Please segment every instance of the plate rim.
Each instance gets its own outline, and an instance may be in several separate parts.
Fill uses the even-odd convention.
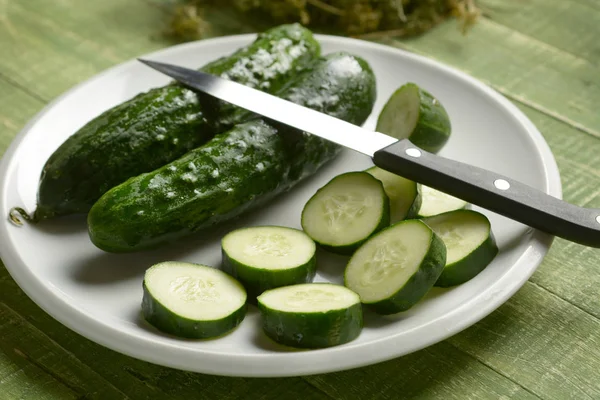
[[[437,319],[426,323],[428,330],[418,334],[420,344],[407,351],[397,346],[398,334],[365,343],[358,343],[306,352],[277,353],[238,356],[237,362],[227,361],[232,354],[221,352],[217,353],[201,349],[192,352],[174,344],[161,342],[157,339],[141,339],[136,335],[111,327],[110,323],[96,319],[58,295],[41,282],[18,256],[15,246],[8,239],[8,228],[10,221],[0,225],[0,257],[10,275],[31,300],[57,321],[76,333],[105,347],[140,360],[177,369],[215,375],[245,377],[286,377],[308,375],[345,370],[378,363],[412,353],[439,342],[471,326],[491,313],[504,303],[521,288],[540,265],[554,240],[554,236],[532,229],[530,244],[511,268],[484,291],[452,311]],[[550,148],[541,133],[519,108],[495,90],[477,79],[455,68],[425,56],[382,44],[341,36],[314,34],[319,41],[372,49],[401,56],[438,70],[442,70],[490,97],[497,102],[524,127],[537,150],[545,174],[544,192],[558,198],[562,198],[562,186],[559,170]],[[41,109],[17,134],[0,160],[0,178],[8,175],[16,151],[27,134],[40,118],[75,91],[120,69],[125,69],[137,61],[130,59],[104,70],[67,90]],[[169,52],[233,42],[248,42],[256,37],[256,32],[195,41],[167,47],[140,56],[149,58],[167,56]],[[8,210],[4,201],[6,189],[6,179],[2,179],[0,187],[0,211]],[[265,369],[265,364],[279,365],[283,359],[304,358],[301,362],[292,361],[288,368],[269,367]],[[420,326],[401,333],[401,341],[408,340],[424,327]],[[189,355],[202,355],[204,362],[200,363]],[[343,356],[348,351],[353,351],[353,357]],[[328,362],[319,362],[321,357],[329,357]],[[245,359],[240,364],[239,357]]]

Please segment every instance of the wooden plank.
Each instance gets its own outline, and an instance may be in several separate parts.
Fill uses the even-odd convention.
[[[113,399],[126,398],[127,396],[119,391],[85,365],[80,362],[74,356],[63,350],[44,334],[3,303],[0,303],[0,335],[2,339],[0,346],[6,355],[14,352],[13,362],[18,356],[18,361],[28,365],[32,365],[48,374],[57,382],[59,387],[66,387],[79,397],[84,396],[89,399],[96,399],[109,398]],[[0,363],[3,367],[9,363]],[[19,384],[18,379],[14,384]]]
[[[500,24],[574,55],[588,60],[597,66],[600,62],[600,43],[597,39],[599,29],[598,22],[600,18],[600,2],[591,0],[568,1],[560,0],[477,0],[477,4],[481,7],[486,17]]]
[[[68,388],[56,381],[51,375],[31,364],[16,361],[16,356],[9,357],[9,353],[0,350],[0,400],[30,399],[41,400],[63,400],[76,399],[77,395]]]
[[[458,350],[445,341],[436,345],[404,357],[367,367],[332,374],[315,376],[307,378],[313,384],[337,399],[352,400],[359,399],[363,400],[428,399],[460,400],[471,399],[535,399],[539,398],[520,385],[508,379]]]
[[[542,288],[532,283],[527,283],[510,301],[476,325],[448,340],[453,345],[525,387],[543,399],[600,399],[600,321],[558,297],[552,295]]]
[[[122,11],[113,0],[77,7],[73,1],[47,2],[33,1],[9,3],[9,21],[18,22],[18,44],[10,44],[0,34],[0,48],[9,50],[0,68],[7,62],[17,84],[49,98],[107,66],[153,48],[161,47],[163,42],[154,42],[144,33],[154,31],[144,23],[147,10],[134,1],[131,10]],[[593,123],[596,86],[587,88],[576,85],[579,76],[588,77],[590,64],[578,56],[544,44],[542,38],[518,34],[493,21],[484,21],[465,39],[455,34],[455,24],[449,24],[420,39],[404,42],[414,51],[428,52],[491,83],[513,98],[517,98],[560,119],[573,122],[587,132],[596,133]],[[597,329],[591,317],[578,315],[574,332],[567,332],[562,324],[555,333],[551,327],[562,320],[573,322],[569,317],[578,312],[576,307],[558,302],[556,316],[538,316],[535,309],[527,313],[525,309],[541,303],[559,301],[541,289],[531,285],[533,292],[524,292],[515,316],[496,313],[464,334],[483,326],[475,338],[459,335],[449,342],[475,356],[482,354],[480,361],[544,397],[553,398],[575,397],[595,396],[597,389],[589,375],[598,365],[586,363],[588,358],[598,356],[578,342],[597,341],[588,331]],[[157,392],[190,397],[205,389],[216,396],[230,393],[261,393],[264,387],[224,378],[205,377],[147,365],[109,351],[83,339],[53,321],[13,287],[20,295],[9,294],[17,304],[11,306],[35,325],[84,362],[96,368],[122,391],[143,398],[152,398]],[[565,195],[574,201],[593,204],[597,201],[593,190],[597,177],[591,156],[580,157],[579,152],[587,149],[588,154],[598,153],[597,141],[559,125],[541,114],[535,123],[549,124],[542,129],[554,150],[561,153],[557,157],[565,183]],[[595,267],[593,260],[595,254],[563,243],[565,248],[555,246],[533,280],[563,297],[575,292],[569,300],[583,309],[598,310],[593,280],[586,286],[586,268]],[[367,386],[361,368],[352,375],[348,372],[314,377],[309,381],[333,396],[339,396],[353,381],[355,393],[365,393],[359,386]],[[528,362],[514,357],[531,342],[517,342],[518,337],[547,336],[567,340],[564,347],[551,343],[534,343]],[[6,117],[15,127],[38,109],[34,106],[20,108],[17,103],[9,114],[0,108],[1,122],[6,128]],[[316,399],[324,396],[297,380],[288,385],[284,379],[266,383]],[[565,98],[571,89],[579,97],[590,96],[588,106],[583,111],[585,121],[575,117],[576,113],[568,108]],[[462,376],[461,363],[452,360],[452,351],[443,346],[430,357],[449,361],[434,363],[437,370],[457,367],[457,375]],[[407,386],[416,397],[434,397],[445,384],[454,384],[453,379],[441,385],[431,381],[419,391],[418,376],[413,386]],[[136,20],[136,27],[118,27],[108,17],[115,10]],[[497,345],[493,334],[484,332],[503,324],[518,326]],[[570,358],[557,366],[546,363],[544,352],[566,350]],[[483,381],[492,383],[491,394],[499,387],[511,390],[510,382],[485,371]],[[123,30],[110,41],[98,26]],[[375,367],[366,376],[373,380],[387,371]],[[579,373],[584,378],[557,388],[559,380],[573,379]],[[54,16],[64,14],[59,28],[47,22]],[[478,381],[458,381],[466,395],[469,385],[476,386]],[[493,356],[479,350],[488,346],[504,356]],[[5,290],[4,279],[10,280],[2,267],[0,294]],[[396,360],[388,368],[405,366],[409,371],[413,363],[403,364]],[[67,62],[72,69],[62,74],[55,71]],[[34,49],[36,54],[20,54],[24,45]],[[395,369],[386,376],[400,374],[399,382],[407,373]],[[542,81],[558,85],[557,90],[541,85]],[[385,390],[389,381],[382,380],[385,394],[395,394],[393,390]],[[152,11],[151,17],[162,21],[159,11]],[[533,66],[535,70],[524,78],[522,72]],[[133,48],[125,48],[122,42],[137,43]],[[422,368],[427,373],[436,370],[427,365]],[[266,389],[264,397],[278,394]],[[533,368],[528,363],[538,363],[545,367]],[[547,381],[548,389],[539,385],[539,381]],[[40,76],[54,81],[49,83],[41,81]],[[45,71],[43,63],[50,65],[50,72]],[[29,11],[33,12],[32,22],[28,22]],[[418,360],[428,360],[418,352]],[[490,47],[488,43],[499,43],[498,47]],[[524,53],[532,54],[522,62]],[[514,299],[504,307],[513,307]],[[76,21],[86,21],[79,28]],[[507,66],[502,72],[497,65]],[[582,394],[574,387],[582,387]]]
[[[31,118],[43,107],[44,103],[32,96],[0,77],[0,156],[2,155],[14,137],[22,128],[30,118]]]
[[[426,35],[410,40],[387,40],[383,42],[425,55],[458,68],[481,80],[507,96],[600,138],[600,116],[595,106],[600,100],[600,75],[596,66],[586,60],[530,37],[487,19],[482,19],[466,37],[456,34],[456,25],[452,23],[443,24]]]
[[[155,39],[164,21],[163,11],[140,0],[121,1],[113,0],[82,2],[71,0],[55,1],[29,0],[25,1],[4,1],[0,3],[0,24],[4,31],[0,36],[0,44],[3,54],[0,73],[12,79],[20,85],[28,88],[44,99],[49,100],[60,94],[70,87],[111,66],[146,52],[165,47],[166,43]]]
[[[600,170],[597,165],[597,161],[600,148],[596,138],[579,132],[556,120],[548,117],[537,111],[527,107],[520,107],[544,135],[556,158],[561,174],[565,201],[585,207],[600,208]],[[597,289],[600,285],[600,277],[597,260],[600,256],[600,249],[590,248],[560,239],[556,239],[543,263],[533,276],[531,281],[600,319],[600,299]]]
[[[62,382],[56,379],[51,372],[32,363],[13,339],[24,333],[20,331],[10,331],[10,325],[21,317],[13,314],[9,315],[5,314],[6,306],[0,303],[0,345],[0,400],[27,399],[76,399],[78,394]]]

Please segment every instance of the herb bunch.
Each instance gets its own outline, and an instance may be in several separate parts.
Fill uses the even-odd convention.
[[[480,13],[473,0],[180,0],[174,4],[167,34],[179,41],[194,40],[201,38],[210,28],[209,22],[203,17],[204,11],[211,7],[228,7],[244,13],[252,13],[275,24],[295,22],[299,22],[315,30],[335,31],[349,36],[374,38],[387,36],[406,37],[422,34],[449,17],[453,16],[458,19],[464,32],[475,22]]]

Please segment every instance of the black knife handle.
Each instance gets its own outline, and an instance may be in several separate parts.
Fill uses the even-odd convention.
[[[417,147],[407,140],[402,140],[374,153],[373,161],[378,167],[454,196],[532,227],[556,236],[590,247],[600,247],[600,210],[579,207],[555,198],[527,185],[493,172],[429,153]]]

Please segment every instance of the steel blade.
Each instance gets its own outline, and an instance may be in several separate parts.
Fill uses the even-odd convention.
[[[372,157],[375,152],[397,141],[397,139],[377,132],[371,131],[325,114],[235,82],[199,71],[160,62],[139,59],[139,61],[187,86],[271,119],[318,136]]]

